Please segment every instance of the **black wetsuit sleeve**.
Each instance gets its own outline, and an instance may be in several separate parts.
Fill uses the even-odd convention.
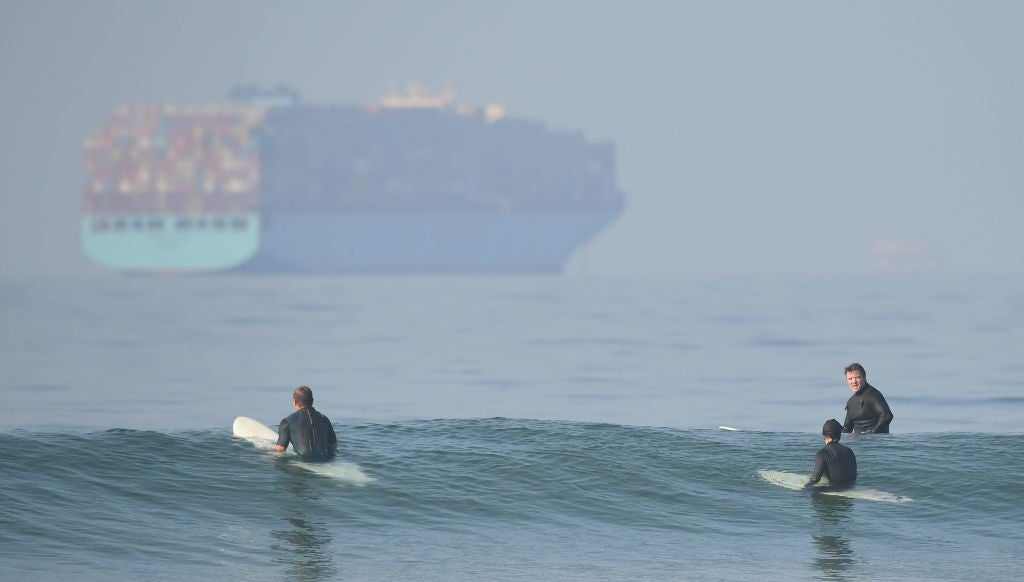
[[[328,442],[328,450],[332,453],[337,452],[337,438],[332,424],[328,418],[324,417],[326,425],[326,430]]]
[[[816,455],[814,469],[810,479],[807,484],[808,487],[817,484],[824,475],[827,470],[826,455],[825,451],[819,451]]]
[[[845,433],[852,433],[854,424],[852,415],[849,409],[849,402],[846,408],[846,414],[842,430]]]
[[[871,432],[887,432],[888,427],[893,418],[893,415],[883,395],[876,390],[871,395],[869,403],[870,407],[877,413],[877,421]]]
[[[290,429],[287,417],[281,421],[279,427],[277,445],[287,449],[290,441]]]

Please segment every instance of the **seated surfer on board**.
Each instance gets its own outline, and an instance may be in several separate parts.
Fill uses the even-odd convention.
[[[809,482],[805,485],[804,490],[809,490],[820,481],[823,476],[828,478],[831,488],[844,488],[854,484],[857,474],[857,465],[855,455],[851,449],[838,443],[843,428],[836,419],[830,419],[823,425],[822,432],[825,446],[816,453],[814,470]]]
[[[337,450],[337,438],[330,419],[313,408],[313,397],[311,389],[306,386],[299,386],[294,390],[293,399],[294,413],[282,420],[279,427],[277,444],[273,448],[276,452],[284,452],[290,443],[295,451],[306,460],[327,460],[333,457]]]
[[[848,365],[844,370],[848,384],[853,394],[848,400],[846,407],[846,416],[843,426],[843,432],[866,433],[888,433],[893,415],[883,395],[874,387],[867,383],[865,369],[857,362]]]

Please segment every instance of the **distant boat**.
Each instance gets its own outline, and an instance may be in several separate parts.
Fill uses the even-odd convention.
[[[914,272],[933,271],[937,269],[939,265],[938,261],[928,244],[919,241],[899,240],[888,238],[880,234],[876,234],[872,247],[873,267],[875,271],[886,272]]]
[[[205,105],[125,105],[116,109],[108,123],[86,141],[82,228],[83,253],[98,264],[117,270],[144,272],[202,272],[232,270],[268,272],[560,272],[574,251],[614,221],[622,213],[624,198],[616,183],[613,145],[589,143],[580,132],[552,130],[540,122],[509,118],[501,105],[476,108],[456,104],[453,92],[430,95],[416,88],[364,106],[304,105],[291,89],[236,88],[228,102]]]

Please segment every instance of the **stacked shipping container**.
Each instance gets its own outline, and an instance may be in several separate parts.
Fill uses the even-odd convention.
[[[109,123],[86,142],[85,163],[88,179],[83,198],[84,212],[94,215],[125,214],[161,214],[186,215],[251,212],[257,211],[259,203],[259,153],[251,129],[263,120],[263,109],[233,105],[181,107],[170,106],[123,106],[116,111]]]

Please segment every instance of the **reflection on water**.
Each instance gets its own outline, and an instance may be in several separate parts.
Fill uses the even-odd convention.
[[[278,462],[281,487],[292,495],[281,507],[283,521],[287,526],[271,532],[272,537],[279,542],[272,545],[273,549],[283,551],[284,555],[276,561],[286,567],[285,576],[291,579],[307,581],[332,580],[340,579],[338,568],[334,563],[330,549],[332,537],[325,523],[315,517],[316,502],[320,496],[314,488],[310,488],[309,476],[296,467],[289,467],[286,461]]]
[[[829,495],[812,495],[812,504],[818,516],[817,532],[812,534],[812,542],[817,551],[814,563],[815,568],[821,572],[822,578],[832,580],[853,580],[853,572],[856,562],[855,555],[850,543],[842,534],[853,506],[853,499]]]

